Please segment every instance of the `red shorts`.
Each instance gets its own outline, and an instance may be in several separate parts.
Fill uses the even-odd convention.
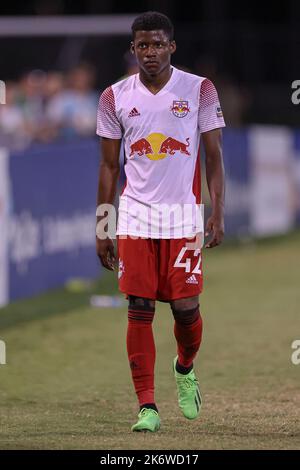
[[[199,295],[203,286],[202,270],[201,247],[195,244],[196,238],[170,239],[150,239],[138,238],[134,239],[129,236],[122,238],[117,236],[118,246],[119,270],[119,287],[120,291],[128,295],[132,295],[155,300],[167,301]]]

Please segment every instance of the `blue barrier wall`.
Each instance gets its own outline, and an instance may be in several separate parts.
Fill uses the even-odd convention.
[[[2,271],[9,282],[1,280],[2,286],[0,304],[7,301],[30,296],[49,289],[61,286],[71,277],[93,278],[100,274],[101,268],[95,253],[95,214],[97,185],[99,166],[99,146],[97,138],[76,141],[34,146],[22,152],[11,154],[8,159],[8,177],[10,181],[10,191],[0,191],[0,198],[9,202],[8,238],[1,237],[1,256],[8,261],[7,269]],[[225,229],[227,237],[260,236],[284,233],[300,224],[300,132],[280,127],[253,126],[249,128],[236,130],[226,128],[223,133],[223,148],[226,177]],[[7,181],[5,164],[0,167],[3,182]],[[7,244],[8,256],[4,255]]]
[[[295,200],[296,210],[296,225],[300,225],[300,131],[296,131],[294,134],[294,138],[295,160],[295,166],[293,169],[293,173],[295,177],[294,181],[296,189],[295,188],[296,194]]]
[[[244,130],[234,130],[227,128],[223,131],[223,154],[226,177],[225,219],[226,231],[226,236],[233,236],[239,234],[248,233],[250,223],[249,216],[249,196],[250,174],[249,144],[248,133]]]
[[[11,184],[12,220],[9,239],[9,298],[14,299],[29,296],[48,289],[60,286],[69,278],[78,276],[90,278],[99,275],[100,269],[99,263],[95,255],[95,218],[96,194],[99,160],[98,142],[94,139],[77,142],[35,146],[21,153],[15,153],[10,156],[9,165]]]

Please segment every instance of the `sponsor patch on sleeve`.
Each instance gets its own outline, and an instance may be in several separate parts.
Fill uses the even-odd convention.
[[[217,105],[216,108],[216,113],[217,117],[223,117],[223,113],[220,105]]]

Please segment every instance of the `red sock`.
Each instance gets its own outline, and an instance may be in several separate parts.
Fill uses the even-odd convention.
[[[198,308],[187,311],[183,311],[177,312],[173,310],[173,314],[175,319],[174,332],[177,342],[178,362],[182,367],[189,368],[192,364],[200,347],[202,336],[202,319],[199,310],[199,305]]]
[[[156,352],[152,328],[152,323],[155,309],[150,307],[139,306],[129,307],[128,314],[127,347],[128,357],[132,375],[133,382],[140,406],[147,403],[154,403],[154,369]]]

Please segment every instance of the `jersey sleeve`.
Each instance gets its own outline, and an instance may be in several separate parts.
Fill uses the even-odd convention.
[[[100,136],[109,138],[114,139],[122,139],[122,128],[116,114],[116,110],[114,93],[112,87],[107,87],[100,96],[97,114],[97,128],[96,133]]]
[[[218,94],[215,87],[211,81],[207,78],[201,83],[200,90],[199,106],[198,125],[201,133],[209,131],[218,128],[225,127],[225,124],[222,111],[219,100]]]

